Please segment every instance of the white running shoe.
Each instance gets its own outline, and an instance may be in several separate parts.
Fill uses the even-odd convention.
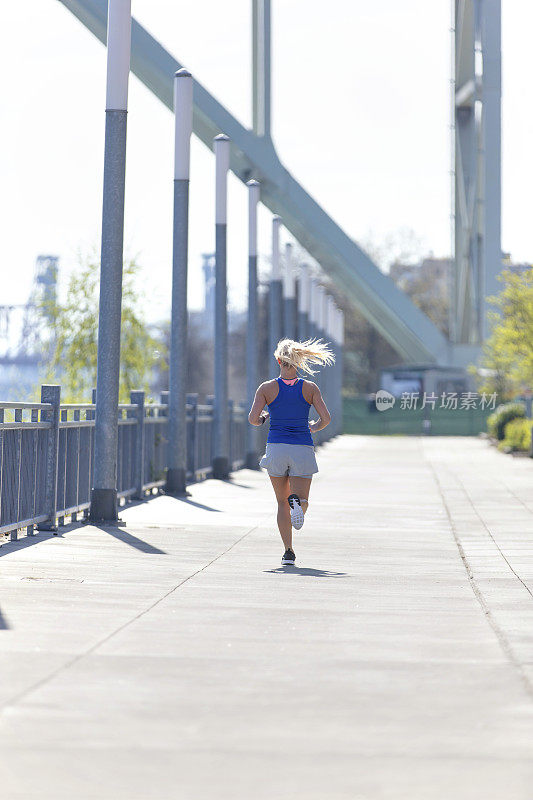
[[[303,509],[302,509],[299,497],[295,494],[291,494],[288,498],[288,500],[290,507],[290,512],[292,527],[299,531],[302,527],[305,519]]]

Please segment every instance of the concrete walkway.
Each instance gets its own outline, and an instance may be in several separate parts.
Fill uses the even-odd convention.
[[[231,484],[209,481],[193,487],[187,503],[164,496],[125,511],[126,528],[81,527],[4,545],[0,550],[0,796],[5,800],[22,798],[168,800],[531,800],[533,787],[533,462],[500,455],[481,440],[343,437],[321,449],[308,519],[296,542],[297,568],[279,568],[282,546],[275,531],[271,490],[264,475],[242,470]]]

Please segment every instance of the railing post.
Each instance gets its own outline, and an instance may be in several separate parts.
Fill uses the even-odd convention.
[[[192,407],[191,418],[190,422],[191,426],[191,433],[189,441],[190,443],[190,450],[187,454],[188,465],[192,476],[192,480],[195,480],[197,466],[198,466],[198,393],[188,393],[186,396],[186,403]]]
[[[39,524],[39,530],[56,531],[57,493],[58,458],[59,440],[60,400],[61,389],[59,385],[41,385],[41,403],[50,404],[54,407],[50,410],[42,410],[41,418],[51,423],[51,427],[48,431],[46,461],[45,486],[45,505],[48,518],[45,522]]]
[[[214,411],[215,399],[214,395],[205,395],[205,404],[211,407],[211,421],[209,429],[209,437],[210,459],[211,465],[213,461],[214,447]]]
[[[58,451],[58,473],[56,497],[60,510],[64,510],[66,494],[67,462],[68,457],[67,450],[67,431],[64,431],[64,436],[60,437]],[[67,422],[68,418],[67,409],[60,409],[60,422]],[[63,513],[57,519],[58,528],[65,525],[65,517]],[[59,463],[61,463],[61,472],[59,469]]]
[[[166,411],[164,410],[159,410],[158,416],[168,418],[169,416],[169,404],[170,394],[168,390],[164,390],[160,392],[160,396],[159,403],[162,405],[166,405],[167,407]],[[165,456],[165,467],[168,467],[168,447],[167,449],[167,453]],[[169,429],[167,426],[167,442],[169,445]]]
[[[170,422],[167,422],[167,426],[163,429],[164,431],[161,435],[166,443],[164,451],[164,459],[163,470],[168,471],[170,456]],[[168,406],[166,410],[160,410],[158,413],[159,417],[165,418],[169,419],[169,407],[170,393],[167,389],[160,392],[160,404]],[[160,488],[156,491],[160,493]],[[166,486],[164,488],[166,492]]]
[[[22,430],[20,429],[16,432],[17,438],[17,452],[16,463],[18,464],[16,481],[17,489],[17,500],[16,517],[17,521],[20,520],[20,508],[21,486],[22,460]],[[22,423],[23,419],[22,409],[14,409],[14,421],[17,422]],[[10,532],[10,540],[15,542],[18,538],[18,529],[16,528]]]
[[[136,419],[135,434],[135,458],[133,471],[135,492],[134,497],[138,499],[143,499],[144,471],[144,458],[145,430],[144,426],[145,410],[145,392],[142,390],[135,390],[130,392],[130,403],[137,406],[134,413]]]
[[[75,505],[79,505],[79,467],[80,453],[81,429],[78,427],[76,434],[75,460],[76,468],[75,470],[76,474],[76,492]],[[73,416],[74,421],[79,422],[81,421],[81,414],[80,409],[74,409]],[[71,521],[72,523],[77,521],[77,512],[72,512],[71,517]]]
[[[36,516],[36,511],[38,500],[38,489],[37,485],[38,477],[37,473],[38,457],[38,430],[33,430],[33,460],[34,465],[33,478],[33,488],[32,493],[33,497],[32,506],[32,517]],[[31,409],[31,422],[36,424],[39,420],[39,409]],[[27,536],[33,536],[35,526],[32,524],[27,527]],[[0,459],[1,457],[1,448],[0,450]]]
[[[102,225],[97,366],[97,385],[94,476],[91,495],[90,519],[95,520],[117,521],[117,482],[118,414],[122,288],[125,179],[128,82],[130,65],[131,25],[131,0],[109,0],[107,35],[107,82]]]
[[[234,457],[235,451],[235,436],[234,415],[234,402],[232,399],[228,399],[227,405],[228,411],[228,418],[229,440],[229,471],[231,472],[233,468]]]
[[[188,238],[190,148],[193,111],[193,82],[190,73],[181,68],[175,75],[174,85],[175,141],[174,177],[173,246],[172,296],[169,381],[169,432],[168,459],[166,479],[166,492],[182,495],[186,490],[186,393],[187,371],[187,322]]]

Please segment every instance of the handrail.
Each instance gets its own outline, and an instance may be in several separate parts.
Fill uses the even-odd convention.
[[[53,408],[52,404],[48,403],[38,403],[7,401],[0,401],[0,408],[6,409],[10,409],[49,410]]]
[[[17,539],[18,530],[25,528],[31,536],[35,527],[53,531],[69,517],[74,521],[78,514],[87,514],[90,505],[94,457],[95,403],[60,403],[60,387],[43,386],[43,394],[55,402],[32,403],[0,401],[0,507],[2,511],[0,534],[10,534],[12,540]],[[168,461],[169,404],[165,402],[145,404],[142,391],[134,395],[140,402],[120,404],[118,408],[118,443],[117,496],[124,502],[148,497],[165,486]],[[186,476],[188,482],[204,479],[212,473],[212,440],[214,405],[209,403],[187,402],[186,407]],[[231,469],[240,469],[246,463],[245,440],[247,421],[246,406],[241,403],[230,403],[229,450]],[[24,410],[31,410],[31,420],[22,420]],[[4,421],[4,409],[13,409],[8,421]]]
[[[78,514],[87,514],[90,507],[96,408],[95,403],[60,403],[60,387],[46,387],[45,398],[52,397],[53,401],[36,403],[0,401],[0,507],[4,510],[0,534],[10,534],[12,540],[16,539],[19,530],[25,528],[31,536],[36,525],[41,529],[54,529],[65,522],[66,516],[76,520]],[[168,430],[170,409],[168,402],[145,403],[142,393],[135,392],[136,403],[122,403],[118,405],[118,459],[117,494],[122,503],[147,496],[165,486],[168,459]],[[187,481],[201,480],[211,474],[213,405],[186,402],[187,437]],[[244,416],[241,404],[234,404],[230,431],[231,461],[234,469],[244,463]],[[31,419],[23,419],[24,411],[31,411]],[[10,410],[8,419],[4,420],[4,410]]]

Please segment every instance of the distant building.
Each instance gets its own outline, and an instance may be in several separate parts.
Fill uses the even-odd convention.
[[[447,293],[448,289],[448,283],[452,262],[451,258],[437,258],[430,256],[417,263],[413,264],[392,263],[389,274],[399,288],[409,293],[409,289],[415,285],[427,284],[431,288],[433,292],[440,292]]]
[[[444,334],[448,336],[449,316],[449,284],[452,262],[450,258],[436,258],[432,255],[415,264],[407,264],[395,263],[391,265],[389,274],[399,288],[412,298],[413,302],[433,321]]]
[[[415,285],[419,286],[423,282],[434,286],[436,290],[447,291],[448,282],[453,262],[450,258],[437,258],[430,256],[414,264],[395,263],[391,265],[389,274],[399,288],[409,293],[410,288]],[[502,268],[517,274],[521,274],[533,267],[531,262],[513,262],[510,253],[502,252]]]
[[[411,297],[414,303],[434,322],[446,336],[449,332],[449,282],[452,277],[453,260],[449,258],[436,258],[431,255],[417,263],[411,264],[393,263],[390,268],[389,275],[398,287]],[[517,263],[513,262],[509,253],[502,253],[502,268],[519,275],[532,268],[532,263]]]
[[[36,262],[34,277],[28,300],[25,304],[0,306],[0,400],[27,400],[29,396],[38,390],[38,384],[42,372],[41,367],[48,359],[53,335],[47,305],[55,303],[57,283],[59,258],[52,255],[38,255]]]
[[[505,253],[505,251],[502,255],[502,262],[504,269],[508,270],[515,274],[522,274],[528,270],[533,269],[533,264],[526,262],[516,263],[512,262],[510,253]]]
[[[216,269],[215,254],[202,254],[202,269],[204,276],[204,302],[202,310],[189,312],[189,319],[197,328],[201,338],[213,342],[214,338],[215,303]],[[247,310],[241,311],[228,307],[228,333],[236,332],[246,324]]]

